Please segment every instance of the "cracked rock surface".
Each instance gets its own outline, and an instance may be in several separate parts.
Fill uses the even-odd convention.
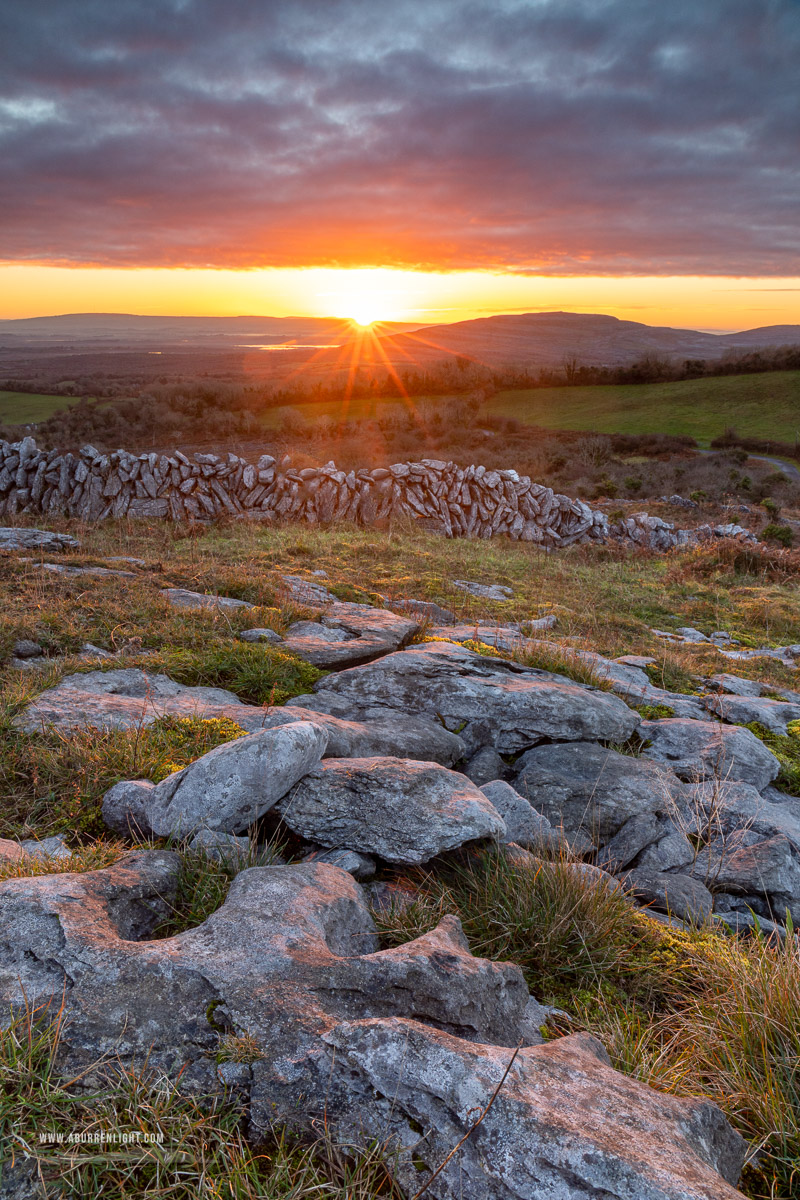
[[[553,674],[500,659],[483,656],[458,645],[432,641],[386,656],[371,664],[323,677],[315,686],[315,695],[295,698],[304,707],[362,719],[392,712],[437,714],[447,727],[461,734],[463,725],[480,725],[484,742],[492,742],[499,754],[519,752],[546,738],[568,741],[597,740],[625,742],[642,721],[620,698]]]
[[[665,810],[684,793],[684,786],[670,770],[654,763],[587,742],[537,746],[517,759],[516,789],[557,828],[563,828],[565,835],[579,845],[595,840],[608,841],[630,818]]]
[[[336,602],[329,605],[319,622],[307,621],[297,622],[288,629],[282,648],[322,669],[336,669],[368,663],[405,645],[418,631],[420,626],[417,620],[363,604]]]
[[[771,783],[779,773],[780,765],[774,754],[748,729],[711,722],[678,718],[642,722],[638,733],[648,743],[642,752],[645,757],[669,765],[680,778],[692,782],[708,779],[732,780],[752,784],[760,791]]]
[[[505,836],[506,825],[487,797],[463,775],[431,762],[416,762],[388,757],[360,759],[327,760],[308,773],[278,807],[284,821],[293,832],[327,848],[344,847],[365,854],[375,854],[386,861],[407,864],[422,864],[444,851],[481,838]]]
[[[7,880],[0,885],[0,998],[4,1012],[27,1003],[64,1002],[66,1020],[59,1061],[65,1070],[81,1070],[104,1053],[151,1066],[173,1077],[183,1068],[183,1087],[205,1090],[219,1079],[212,1057],[223,1028],[252,1037],[264,1056],[240,1074],[249,1091],[251,1132],[256,1138],[277,1121],[308,1132],[324,1118],[334,1137],[394,1136],[399,1146],[399,1177],[409,1192],[435,1169],[490,1100],[518,1043],[523,1043],[495,1104],[464,1149],[433,1182],[428,1193],[437,1200],[597,1200],[734,1200],[745,1145],[713,1104],[664,1096],[613,1070],[600,1046],[585,1034],[526,1046],[531,1002],[520,970],[512,964],[495,964],[471,956],[457,920],[447,916],[433,932],[392,950],[380,951],[363,892],[346,872],[323,863],[251,868],[236,876],[224,905],[198,927],[162,940],[146,940],[165,913],[178,876],[178,855],[142,850],[101,871]]]

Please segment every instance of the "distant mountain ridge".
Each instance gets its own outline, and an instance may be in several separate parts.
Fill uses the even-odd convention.
[[[800,343],[800,324],[770,326],[729,334],[714,334],[701,331],[650,326],[605,315],[554,312],[494,316],[446,325],[430,326],[420,331],[381,337],[381,347],[392,362],[433,362],[449,356],[463,356],[490,366],[560,366],[567,357],[587,365],[623,366],[648,353],[668,357],[715,359],[727,354]]]

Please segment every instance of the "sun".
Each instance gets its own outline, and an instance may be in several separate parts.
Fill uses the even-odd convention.
[[[361,269],[344,269],[326,272],[325,281],[329,287],[317,293],[321,314],[349,320],[362,329],[368,329],[378,322],[398,319],[398,285],[391,270],[383,268],[365,268]]]
[[[376,321],[380,319],[373,310],[365,306],[359,306],[352,309],[349,315],[349,319],[362,329],[366,329],[372,326]]]

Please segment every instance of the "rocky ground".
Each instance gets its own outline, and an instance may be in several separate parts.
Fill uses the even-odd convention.
[[[423,534],[222,527],[177,541],[162,525],[61,526],[46,536],[21,527],[5,556],[3,816],[0,866],[0,981],[4,1018],[3,1086],[11,1101],[0,1195],[367,1196],[656,1200],[791,1197],[800,1148],[797,1123],[800,972],[795,926],[800,916],[800,692],[794,684],[800,641],[796,580],[711,545],[665,556],[578,546],[557,562],[526,545],[450,543]],[[123,1151],[41,1143],[40,1132],[117,1130],[134,1088],[137,1138]]]

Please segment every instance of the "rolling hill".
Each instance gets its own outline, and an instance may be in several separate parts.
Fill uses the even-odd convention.
[[[427,364],[452,356],[463,356],[491,367],[556,367],[571,358],[584,365],[615,366],[628,364],[647,353],[661,357],[714,359],[755,349],[800,343],[800,325],[769,326],[730,334],[714,334],[702,331],[656,327],[604,315],[557,312],[494,316],[382,337],[379,346],[394,365],[412,362]]]

